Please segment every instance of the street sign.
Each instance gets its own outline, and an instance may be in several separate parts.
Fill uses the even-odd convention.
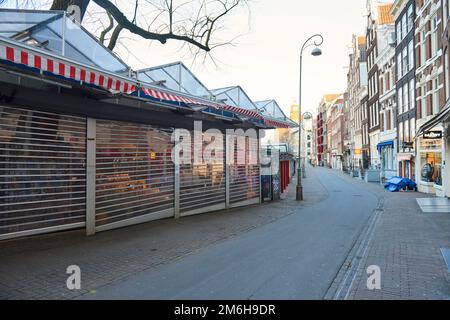
[[[407,148],[412,149],[414,147],[414,143],[413,142],[409,142],[403,141],[402,144],[402,148],[405,149],[409,149]]]
[[[428,140],[435,139],[442,139],[443,137],[443,132],[441,131],[425,131],[423,135],[423,138]]]

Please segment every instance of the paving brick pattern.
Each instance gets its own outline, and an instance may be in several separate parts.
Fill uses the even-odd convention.
[[[348,299],[367,300],[390,300],[411,299],[415,300],[432,299],[450,299],[450,278],[444,261],[440,251],[441,247],[450,247],[450,214],[434,213],[422,213],[415,198],[431,197],[425,194],[409,192],[391,193],[386,192],[377,184],[369,184],[361,182],[362,186],[370,189],[384,199],[384,208],[376,224],[373,235],[365,254],[352,287],[348,295]],[[367,289],[367,278],[366,269],[373,264],[381,267],[381,290],[375,290],[371,291]]]
[[[0,299],[73,299],[105,285],[142,271],[180,258],[211,244],[240,234],[298,212],[300,206],[293,199],[295,185],[291,183],[286,200],[259,206],[248,207],[183,218],[179,220],[170,219],[152,222],[117,230],[100,233],[93,237],[84,237],[84,230],[32,237],[18,240],[0,242]],[[82,291],[69,291],[66,287],[66,268],[70,265],[77,265],[81,267]],[[301,206],[310,206],[327,196],[322,186],[313,183],[313,179],[305,180],[307,200]]]
[[[304,206],[313,206],[328,196],[324,187],[314,179],[314,170],[309,170],[308,179],[304,180],[306,201],[300,206],[293,200],[295,185],[291,184],[288,195],[284,201],[263,205],[189,217],[178,220],[163,220],[98,234],[94,237],[84,237],[84,231],[74,231],[10,241],[0,242],[0,299],[73,299],[110,283],[142,271],[180,258],[211,244],[240,234],[298,212]],[[450,299],[450,288],[448,273],[439,248],[450,247],[450,214],[423,214],[414,199],[427,196],[416,193],[387,193],[378,184],[368,184],[338,173],[329,171],[353,182],[362,188],[368,188],[384,200],[384,208],[373,229],[373,235],[364,256],[360,257],[361,262],[351,287],[346,295],[349,299]],[[74,264],[80,266],[82,271],[82,290],[73,292],[66,288],[66,267]],[[379,265],[382,272],[382,290],[369,291],[366,286],[367,277],[365,270],[370,265]]]

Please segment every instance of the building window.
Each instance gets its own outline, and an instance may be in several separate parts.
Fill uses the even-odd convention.
[[[414,50],[413,41],[411,40],[408,45],[408,71],[412,70],[414,67]]]
[[[401,86],[398,90],[398,113],[401,114],[403,113],[403,90]]]
[[[445,89],[446,99],[447,101],[450,97],[450,80],[449,57],[448,50],[445,54],[445,58],[444,62],[445,66]]]
[[[380,118],[379,106],[379,102],[377,101],[375,105],[375,118],[376,120],[375,125],[379,125],[380,121],[379,116]]]
[[[413,15],[414,14],[413,10],[413,6],[411,3],[408,8],[407,15],[408,13],[408,21],[407,32],[409,33],[412,29],[414,24],[414,20]]]
[[[409,87],[409,110],[414,110],[415,94],[415,80],[414,78],[410,80]]]
[[[409,142],[411,141],[410,138],[409,123],[409,119],[404,122],[404,140],[405,142]]]
[[[397,24],[396,28],[397,38],[397,45],[399,45],[402,39],[401,25],[401,21],[400,20]]]
[[[426,54],[426,34],[424,30],[422,31],[421,32],[421,37],[420,50],[421,66],[425,65],[426,59],[427,61]]]
[[[443,0],[443,14],[445,18],[447,18],[448,18],[450,13],[449,10],[449,0]],[[448,19],[446,19],[444,19],[446,20]]]
[[[400,52],[397,56],[397,76],[399,81],[401,79],[403,75],[402,74],[402,62],[401,55]]]
[[[436,15],[431,18],[431,57],[433,57],[437,55],[438,49],[438,20],[437,15]]]
[[[403,127],[403,122],[400,122],[399,125],[398,132],[400,144],[402,144],[403,140],[404,142]]]
[[[401,107],[402,113],[406,112],[408,109],[409,102],[408,95],[408,83],[406,83],[403,87],[403,105]]]
[[[409,48],[405,47],[402,52],[402,75],[406,74],[409,70],[408,61],[408,49]]]
[[[402,17],[402,29],[401,27],[402,33],[402,37],[400,38],[404,39],[407,33],[408,26],[407,25],[407,16],[405,13]]]
[[[433,114],[437,114],[438,113],[440,109],[439,88],[439,82],[438,78],[437,78],[433,80],[433,89],[432,106]]]
[[[427,86],[425,85],[423,85],[421,89],[422,96],[421,101],[421,118],[425,118],[427,115]]]

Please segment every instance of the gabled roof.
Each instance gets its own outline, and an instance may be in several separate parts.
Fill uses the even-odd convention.
[[[366,37],[361,35],[357,37],[357,44],[360,45],[365,45],[366,43]]]
[[[164,65],[143,69],[138,71],[138,79],[150,83],[166,88],[208,99],[212,99],[212,94],[208,88],[181,62],[177,62]]]
[[[271,117],[275,119],[287,119],[286,115],[284,113],[281,108],[275,100],[267,100],[263,101],[255,102],[255,104],[260,112],[265,116]]]
[[[239,107],[248,110],[254,111],[258,111],[257,107],[245,92],[240,86],[233,86],[229,87],[211,90],[211,91],[216,98],[216,101],[235,107]]]
[[[218,95],[217,99],[181,62],[142,70],[140,75],[146,79],[137,79],[131,69],[87,31],[77,24],[64,11],[47,11],[0,9],[0,62],[2,66],[18,68],[25,75],[33,74],[40,78],[54,78],[56,84],[67,86],[75,85],[81,89],[106,91],[119,99],[132,100],[152,104],[153,106],[179,110],[190,113],[205,113],[223,121],[240,122],[259,127],[279,127],[286,128],[293,125],[292,121],[265,118],[248,96],[239,86],[215,90]],[[175,85],[169,88],[169,80]]]
[[[378,6],[377,8],[378,14],[377,21],[378,25],[391,24],[395,23],[394,22],[394,17],[391,15],[392,3],[387,3],[389,4],[383,4]]]
[[[341,96],[343,94],[325,94],[323,97],[323,101],[326,103],[328,103],[332,102]]]
[[[276,121],[280,121],[285,123],[289,123],[290,126],[293,127],[297,126],[297,123],[296,123],[291,119],[286,116],[281,108],[275,100],[266,100],[257,102],[253,103],[257,106],[259,112],[267,119],[272,119]]]
[[[127,73],[130,68],[123,62],[112,52],[96,40],[91,34],[68,17],[64,11],[17,10],[13,9],[0,9],[0,37],[6,37],[62,56],[85,64],[101,68],[108,71],[122,74]]]

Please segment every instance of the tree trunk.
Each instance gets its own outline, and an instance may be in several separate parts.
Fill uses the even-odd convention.
[[[77,5],[80,9],[81,10],[80,14],[81,22],[83,18],[89,4],[90,0],[53,0],[53,2],[50,8],[50,10],[60,10],[67,11],[68,7],[71,5]]]

